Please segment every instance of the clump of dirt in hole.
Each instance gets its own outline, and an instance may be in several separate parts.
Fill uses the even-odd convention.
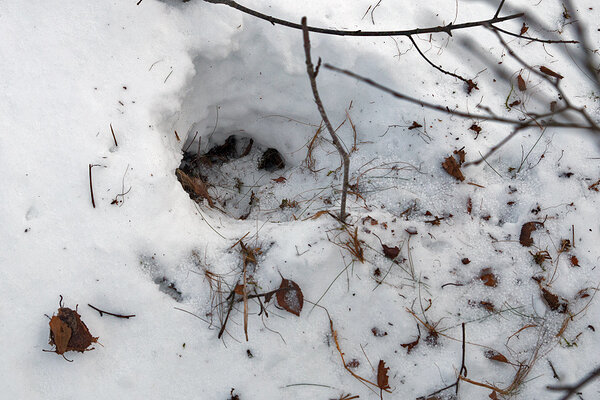
[[[284,158],[276,148],[266,148],[254,142],[252,138],[234,135],[230,135],[222,144],[215,145],[203,153],[198,154],[195,150],[184,153],[181,165],[175,172],[183,188],[195,202],[206,200],[209,206],[219,208],[237,214],[243,219],[252,211],[252,207],[259,199],[257,195],[263,185],[270,182],[269,174],[265,175],[265,171],[271,173],[284,168],[286,164]]]

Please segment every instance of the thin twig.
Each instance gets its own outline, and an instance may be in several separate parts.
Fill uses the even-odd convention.
[[[468,80],[465,78],[461,76],[445,70],[439,66],[435,65],[432,61],[428,59],[425,55],[420,49],[415,41],[412,36],[408,36],[408,37],[413,44],[416,49],[421,56],[426,62],[439,71],[443,73],[454,77],[468,84],[469,84]]]
[[[89,164],[89,181],[90,187],[91,201],[94,209],[95,207],[94,195],[93,191],[92,174],[92,168],[96,166],[100,166],[97,164]]]
[[[110,127],[114,142],[116,147],[118,147],[118,145],[115,134],[111,123],[110,126]]]
[[[98,311],[101,317],[105,314],[110,315],[115,317],[120,318],[128,319],[137,316],[135,315],[127,315],[117,314],[105,311],[97,308],[98,307],[93,306],[90,304],[88,304],[88,306],[97,311]]]
[[[318,92],[314,70],[311,58],[310,48],[309,31],[307,25],[306,17],[303,17],[301,21],[303,32],[304,45],[306,60],[307,71],[309,78],[315,102],[325,125],[330,133],[333,142],[343,160],[344,169],[343,170],[343,179],[340,212],[340,219],[343,223],[346,218],[346,200],[348,188],[349,166],[349,155],[344,149],[335,132],[328,118]]]
[[[548,386],[547,385],[547,389],[553,391],[564,391],[568,392],[559,400],[566,400],[576,393],[584,386],[593,380],[600,376],[600,367],[598,367],[576,384],[572,385]]]

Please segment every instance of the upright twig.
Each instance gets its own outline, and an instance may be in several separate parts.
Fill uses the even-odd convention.
[[[303,32],[303,36],[307,70],[315,102],[325,125],[330,133],[333,142],[343,160],[343,178],[340,210],[340,214],[339,218],[343,224],[347,216],[346,211],[346,200],[348,188],[349,172],[349,155],[344,149],[335,132],[328,118],[318,92],[316,81],[316,74],[311,59],[309,33],[306,17],[303,17],[301,21]],[[318,66],[322,62],[319,58]]]
[[[95,207],[95,203],[93,190],[92,175],[92,168],[100,165],[94,164],[89,164],[89,182],[90,188],[91,200],[93,207],[94,209]]]

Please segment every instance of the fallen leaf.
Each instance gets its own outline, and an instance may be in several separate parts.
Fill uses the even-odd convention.
[[[463,175],[459,165],[455,158],[452,156],[448,156],[442,164],[442,166],[446,172],[455,178],[460,181],[464,181],[465,179],[464,175]]]
[[[493,400],[498,400],[498,398],[496,392],[497,391],[492,391],[489,395],[488,397]]]
[[[564,299],[560,299],[557,295],[551,292],[547,289],[541,286],[540,287],[542,292],[542,296],[544,300],[548,306],[552,311],[556,311],[559,313],[566,313],[568,309],[568,303]]]
[[[520,33],[522,35],[527,32],[529,28],[528,27],[524,22],[521,28]]]
[[[570,261],[573,266],[575,266],[580,267],[579,262],[577,257],[573,255],[573,256],[570,257]]]
[[[479,90],[479,89],[476,82],[474,82],[470,79],[466,81],[467,87],[467,93],[469,94],[471,93],[473,89]]]
[[[312,219],[317,219],[321,217],[323,215],[329,213],[329,210],[323,210],[319,211],[309,218]]]
[[[481,301],[480,300],[479,305],[484,308],[488,311],[490,312],[494,312],[495,310],[493,303],[492,303],[488,301]]]
[[[379,329],[380,328],[374,327],[371,330],[371,331],[375,337],[383,337],[388,335],[388,333]]]
[[[408,130],[410,130],[422,127],[423,126],[415,121],[414,120],[412,124],[409,128],[408,126]]]
[[[514,107],[522,103],[521,102],[520,100],[519,100],[517,100],[509,104],[509,107]]]
[[[72,332],[68,325],[64,322],[57,316],[53,316],[50,321],[50,344],[55,345],[56,349],[56,353],[62,355],[67,351],[68,343],[71,337]]]
[[[408,353],[409,355],[413,348],[417,346],[420,340],[421,335],[420,334],[420,329],[419,332],[417,339],[414,341],[409,343],[401,344],[402,347],[407,349],[407,355]]]
[[[382,244],[384,255],[388,258],[393,260],[394,259],[399,255],[400,251],[400,250],[397,246],[393,247],[389,247],[384,244]]]
[[[275,179],[270,179],[273,181],[277,183],[282,183],[286,181],[286,178],[282,176],[279,177]]]
[[[531,233],[537,229],[537,225],[543,225],[543,223],[534,221],[531,221],[526,223],[522,226],[519,240],[520,244],[526,247],[530,247],[534,242],[531,237]]]
[[[481,132],[482,128],[476,124],[472,124],[469,128],[469,129],[475,131],[478,135]]]
[[[239,295],[242,296],[243,296],[244,292],[243,289],[243,285],[238,283],[234,289],[234,293]]]
[[[191,199],[195,201],[202,199],[206,199],[210,207],[214,207],[214,203],[211,197],[208,192],[206,184],[199,178],[192,177],[188,175],[180,169],[177,167],[176,172],[177,177],[185,191],[189,194]]]
[[[362,219],[362,224],[364,225],[368,220],[372,226],[378,225],[378,221],[370,216],[368,216]]]
[[[554,77],[558,79],[562,79],[565,78],[561,75],[555,72],[544,66],[542,66],[539,68],[541,72],[547,75]]]
[[[50,339],[49,344],[56,346],[55,353],[62,355],[68,351],[74,351],[83,352],[87,350],[91,344],[97,342],[97,337],[93,337],[90,333],[87,327],[80,318],[80,315],[74,310],[64,307],[59,307],[57,315],[53,316],[50,321]]]
[[[385,362],[382,360],[380,360],[378,365],[377,382],[377,386],[382,390],[386,390],[390,389],[388,373],[389,369],[388,367],[385,367]]]
[[[283,308],[287,311],[298,316],[299,316],[301,311],[303,307],[303,294],[300,288],[294,281],[288,280],[283,278],[279,290],[276,295],[277,302],[279,306]]]
[[[494,350],[487,350],[484,352],[484,356],[489,359],[492,360],[499,362],[505,363],[509,363],[509,362],[505,356],[498,352]]]
[[[464,148],[462,148],[458,150],[454,150],[453,154],[458,155],[459,159],[458,160],[460,167],[465,161],[466,153],[464,150]]]
[[[521,75],[519,74],[517,78],[518,87],[520,91],[526,91],[527,87],[525,82]]]
[[[493,273],[491,268],[483,268],[480,272],[479,278],[483,281],[484,285],[490,287],[496,287],[497,285],[497,278],[494,273]]]
[[[466,265],[470,263],[471,262],[469,258],[464,258],[461,260],[462,264]]]

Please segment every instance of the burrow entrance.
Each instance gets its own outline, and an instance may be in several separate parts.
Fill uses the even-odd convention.
[[[179,181],[192,200],[220,210],[226,214],[242,220],[258,216],[262,218],[266,214],[284,211],[292,213],[298,210],[300,205],[297,199],[297,191],[287,184],[291,169],[286,167],[286,159],[277,149],[266,146],[247,136],[237,134],[228,136],[222,143],[214,145],[204,152],[198,150],[199,145],[195,142],[184,153],[182,161],[176,172]]]

